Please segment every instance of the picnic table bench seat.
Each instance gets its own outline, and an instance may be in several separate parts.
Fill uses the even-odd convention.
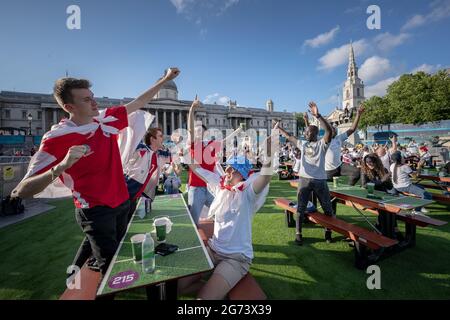
[[[319,224],[334,231],[339,233],[372,249],[388,248],[398,243],[398,241],[389,238],[375,233],[371,231],[344,221],[340,219],[316,212],[312,212],[307,214],[309,220],[314,223]],[[290,214],[295,214],[298,210],[290,205],[291,201],[284,198],[279,198],[274,201],[277,206],[285,210]]]
[[[377,233],[349,223],[335,217],[328,216],[318,212],[313,212],[311,213],[307,213],[308,220],[314,223],[330,229],[345,236],[353,241],[355,249],[355,266],[359,269],[365,269],[366,267],[380,258],[379,252],[385,249],[393,247],[398,244],[398,241]],[[285,210],[287,221],[289,221],[288,216],[290,216],[291,224],[293,220],[293,216],[297,211],[296,207],[291,206],[292,202],[290,200],[283,198],[279,198],[274,201],[277,206]]]
[[[228,300],[266,300],[267,296],[259,285],[254,277],[248,272],[231,290],[228,294]],[[198,231],[201,238],[206,246],[209,238],[211,238],[214,232],[214,221],[201,221],[198,226]]]

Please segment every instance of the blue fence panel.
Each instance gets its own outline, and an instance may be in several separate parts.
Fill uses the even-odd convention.
[[[9,145],[17,144],[21,144],[25,142],[25,136],[17,135],[0,135],[0,144]]]

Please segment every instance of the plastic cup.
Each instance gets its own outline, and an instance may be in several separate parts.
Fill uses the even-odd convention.
[[[158,216],[160,217],[155,217],[154,221],[154,225],[156,230],[156,240],[159,242],[165,242],[167,234],[171,232],[172,223],[168,216]]]
[[[374,193],[375,184],[373,183],[368,183],[366,184],[367,188],[368,194],[373,195]]]
[[[337,188],[339,185],[339,177],[333,177],[333,187]]]
[[[132,248],[134,261],[136,263],[141,263],[142,261],[142,244],[145,238],[145,234],[138,234],[131,237]]]

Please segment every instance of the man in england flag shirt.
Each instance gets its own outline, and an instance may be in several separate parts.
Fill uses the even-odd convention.
[[[89,81],[81,79],[63,78],[56,81],[54,89],[54,96],[59,105],[70,115],[69,119],[64,119],[44,135],[39,149],[30,162],[27,174],[13,191],[11,197],[27,198],[39,193],[58,178],[72,191],[75,207],[75,214],[77,222],[89,240],[96,261],[95,268],[105,273],[112,258],[126,230],[129,207],[129,196],[125,182],[117,138],[119,131],[128,126],[128,115],[142,108],[151,101],[165,82],[174,79],[179,73],[178,68],[170,68],[163,78],[137,98],[124,106],[112,107],[100,112],[91,90]]]

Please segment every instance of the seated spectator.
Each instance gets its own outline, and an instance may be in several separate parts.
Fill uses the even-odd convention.
[[[168,167],[164,173],[165,177],[166,177],[164,183],[164,190],[165,194],[178,194],[182,183],[181,184],[181,180],[179,177],[181,173],[181,167],[175,163],[171,163]]]
[[[428,167],[432,166],[432,157],[427,147],[425,146],[421,146],[419,150],[420,156],[420,160],[423,160]]]
[[[393,153],[391,157],[394,163],[391,165],[392,179],[393,184],[395,191],[399,192],[403,192],[416,195],[424,199],[432,200],[432,195],[426,191],[421,187],[412,183],[410,175],[414,173],[409,166],[405,164],[405,160],[399,151]],[[417,168],[417,173],[419,173],[422,166],[424,162],[420,161]],[[429,212],[424,208],[417,208],[420,212],[425,213]]]
[[[372,153],[364,157],[361,166],[361,186],[365,189],[366,184],[370,182],[375,184],[375,189],[381,191],[387,192],[387,191],[392,189],[393,187],[390,174],[383,165],[380,159],[376,154]]]

